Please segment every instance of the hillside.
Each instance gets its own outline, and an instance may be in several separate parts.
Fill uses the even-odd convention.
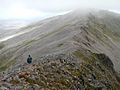
[[[27,87],[27,90],[30,90],[30,88],[37,88],[34,90],[39,90],[43,89],[48,90],[85,90],[85,88],[88,90],[119,90],[120,86],[119,69],[120,71],[120,15],[118,14],[103,10],[77,10],[67,14],[54,17],[38,22],[31,24],[18,30],[19,32],[16,33],[15,37],[10,38],[5,41],[0,42],[0,72],[4,71],[4,79],[2,78],[0,84],[2,88],[10,88],[7,90],[13,90],[17,88],[25,90],[25,87]],[[33,64],[30,65],[26,64],[26,60],[29,54],[33,56]],[[21,76],[22,73],[22,78]],[[2,77],[2,73],[1,76]]]

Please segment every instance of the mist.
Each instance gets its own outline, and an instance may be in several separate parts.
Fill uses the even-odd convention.
[[[1,0],[0,7],[0,20],[9,19],[22,19],[24,20],[29,19],[27,20],[31,19],[35,19],[37,18],[42,19],[53,16],[62,14],[66,14],[65,13],[78,8],[90,8],[101,9],[108,10],[118,13],[120,13],[120,0],[83,0],[85,1],[81,0],[35,0],[37,1],[33,0]]]

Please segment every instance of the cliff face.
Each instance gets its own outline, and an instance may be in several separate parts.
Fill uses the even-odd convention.
[[[30,25],[26,27],[20,29],[16,36],[12,38],[0,43],[0,70],[5,72],[4,77],[1,82],[1,88],[9,88],[12,90],[15,88],[20,88],[18,89],[26,88],[29,90],[29,88],[43,89],[58,90],[58,89],[62,90],[66,89],[75,90],[83,89],[91,90],[96,89],[100,90],[102,89],[109,90],[107,89],[114,90],[119,90],[120,86],[119,69],[120,71],[120,47],[119,49],[120,43],[120,15],[111,12],[100,10],[102,11],[92,10],[77,10],[68,14],[47,19]],[[33,58],[33,64],[29,65],[26,64],[26,59],[29,53]]]

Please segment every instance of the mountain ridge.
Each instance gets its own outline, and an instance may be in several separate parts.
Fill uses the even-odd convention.
[[[58,88],[55,83],[57,83],[60,89],[74,90],[78,88],[83,90],[91,88],[92,90],[100,88],[100,90],[104,89],[107,90],[108,88],[112,90],[119,90],[120,84],[119,72],[120,68],[120,60],[119,62],[120,56],[120,30],[119,32],[120,24],[120,16],[117,14],[103,10],[96,10],[98,11],[93,10],[83,11],[85,10],[80,11],[76,10],[65,15],[62,15],[44,20],[20,29],[23,31],[29,31],[25,33],[12,38],[0,43],[1,46],[0,55],[1,64],[0,69],[2,71],[6,71],[4,70],[9,69],[5,72],[10,72],[12,75],[12,71],[15,71],[17,64],[20,69],[20,70],[15,73],[15,78],[10,79],[10,78],[6,79],[8,82],[12,84],[16,83],[14,80],[17,80],[17,86],[18,85],[20,85],[21,81],[20,82],[21,78],[17,78],[17,76],[19,76],[18,72],[23,73],[29,73],[26,71],[30,68],[37,69],[33,66],[37,66],[40,70],[39,72],[44,71],[42,72],[45,72],[40,74],[43,75],[44,79],[39,78],[42,82],[33,80],[35,79],[31,77],[22,76],[22,78],[24,78],[28,84],[33,85],[37,84],[39,88],[38,90],[44,88],[52,90],[52,89],[57,90]],[[60,68],[60,75],[64,77],[65,81],[63,80],[65,87],[61,87],[61,79],[57,82],[53,82],[53,85],[49,87],[47,84],[43,84],[43,82],[46,83],[50,83],[48,79],[45,75],[46,73],[54,75],[54,71],[56,72],[56,68]],[[31,54],[33,58],[34,63],[30,65],[25,65],[27,57],[30,53]],[[70,87],[66,85],[66,80],[70,80],[70,82],[77,82],[72,86],[71,87],[73,89],[70,89]],[[69,73],[73,73],[70,75],[77,77],[72,79],[71,79],[66,78],[64,72]],[[77,76],[81,76],[81,74],[79,75],[81,72],[84,78],[79,80],[86,80],[85,87],[82,83],[84,82],[79,81]],[[93,79],[92,78],[91,83],[89,83],[89,74],[92,75]],[[34,77],[40,75],[34,75],[30,70],[30,74]],[[82,66],[84,69],[84,71],[81,71],[81,67],[78,66]],[[75,72],[71,71],[73,65]],[[42,67],[42,61],[46,61],[45,62]],[[65,54],[62,59],[61,54]],[[42,71],[39,66],[44,69]],[[72,77],[67,74],[69,78],[71,78]],[[53,80],[57,80],[56,76]],[[39,86],[38,82],[42,83],[42,85],[40,84]],[[24,67],[29,67],[25,69],[24,68]],[[58,62],[54,60],[59,60]],[[55,75],[57,74],[58,76],[58,73],[55,73]],[[61,67],[57,67],[57,65],[59,66]],[[76,68],[78,68],[78,72],[77,70]],[[75,74],[78,73],[78,75]],[[95,75],[92,74],[95,73]],[[70,58],[73,57],[75,58]],[[37,63],[40,62],[39,64]],[[14,65],[16,66],[11,66]],[[68,69],[67,67],[68,64]],[[78,80],[73,80],[76,79]],[[72,84],[67,84],[70,85]],[[25,85],[21,86],[22,87]],[[12,79],[12,83],[11,82]]]

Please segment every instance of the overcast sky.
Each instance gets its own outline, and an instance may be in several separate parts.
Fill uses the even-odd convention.
[[[92,8],[103,9],[112,10],[118,12],[120,12],[120,0],[0,0],[0,19],[23,19],[38,18],[36,17],[42,18],[49,17],[49,16],[61,14],[75,9],[78,8]]]

